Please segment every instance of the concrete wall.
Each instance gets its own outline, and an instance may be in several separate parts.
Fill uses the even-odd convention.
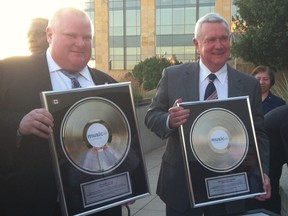
[[[144,118],[147,110],[150,103],[149,102],[144,104],[139,104],[135,106],[136,108],[136,115],[138,120],[139,134],[141,139],[142,149],[144,154],[149,152],[164,145],[166,140],[162,140],[149,130],[147,128],[144,123]]]

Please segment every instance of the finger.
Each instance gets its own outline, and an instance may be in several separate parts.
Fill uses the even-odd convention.
[[[169,122],[170,128],[173,128],[178,127],[185,123],[187,120],[189,116],[190,110],[188,109],[184,109],[181,107],[177,107],[179,108],[181,108],[170,112],[170,117]]]
[[[37,118],[36,119],[44,124],[46,124],[48,126],[53,127],[54,125],[54,119],[51,113],[46,110],[46,109],[43,108],[41,109],[36,110],[37,116]]]
[[[182,98],[180,98],[176,100],[175,101],[173,105],[173,106],[177,106],[177,104],[182,102],[183,101]]]
[[[51,133],[52,132],[48,133],[46,131],[42,131],[38,129],[34,128],[31,132],[32,134],[42,138],[47,139],[50,137]]]
[[[47,124],[48,123],[44,123],[41,121],[35,121],[33,126],[35,129],[35,131],[41,131],[43,133],[48,134],[48,135],[52,133],[52,127]]]

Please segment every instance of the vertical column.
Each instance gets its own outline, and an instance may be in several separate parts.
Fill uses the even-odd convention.
[[[232,0],[215,0],[215,11],[224,17],[227,21],[230,26],[231,26],[232,18]]]
[[[95,42],[95,53],[96,65],[97,69],[107,72],[109,71],[109,4],[108,6],[109,2],[108,0],[95,0],[95,24],[94,28]]]
[[[150,57],[155,56],[156,52],[156,0],[148,0],[146,1],[141,1],[141,60],[145,60],[145,59]]]

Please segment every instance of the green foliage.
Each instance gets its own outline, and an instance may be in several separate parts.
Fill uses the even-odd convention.
[[[238,7],[238,13],[241,18],[238,17],[234,18],[236,27],[235,30],[237,32],[235,41],[232,46],[232,54],[236,57],[240,57],[245,61],[250,62],[256,65],[263,64],[278,69],[288,69],[288,18],[287,14],[288,8],[288,0],[263,0],[259,1],[247,0],[234,0],[235,5]]]
[[[169,61],[168,59],[164,58],[151,57],[144,60],[139,63],[133,68],[132,73],[133,77],[137,80],[144,90],[151,90],[155,88],[156,88],[158,83],[161,78],[163,69],[174,64],[179,64],[179,61],[173,59],[173,61]]]

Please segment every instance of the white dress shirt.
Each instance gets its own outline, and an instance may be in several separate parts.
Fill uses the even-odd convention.
[[[52,87],[54,91],[59,90],[65,90],[70,89],[72,88],[72,84],[70,79],[59,70],[63,69],[53,60],[49,47],[46,52],[47,61],[50,74],[51,84],[52,82]],[[87,66],[79,72],[81,74],[78,78],[79,84],[80,82],[81,87],[85,87],[94,86],[95,85],[92,78],[88,68]]]
[[[220,70],[214,73],[216,75],[217,79],[214,80],[214,84],[217,91],[218,99],[224,99],[228,97],[228,83],[227,68],[227,64],[225,64]],[[209,82],[209,80],[208,76],[211,72],[203,63],[200,59],[199,65],[200,64],[199,84],[199,96],[200,100],[204,100],[205,91],[207,86]]]

